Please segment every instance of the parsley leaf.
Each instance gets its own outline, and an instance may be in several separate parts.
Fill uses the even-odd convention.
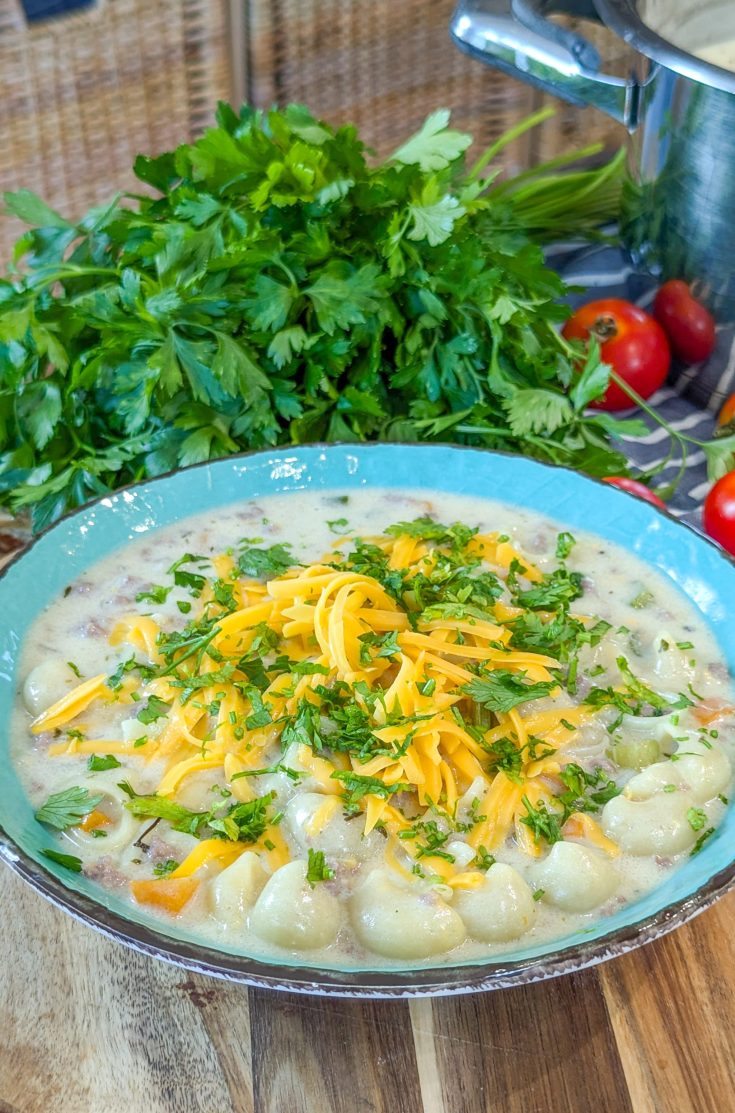
[[[337,770],[331,774],[332,778],[339,780],[344,786],[346,790],[345,801],[345,815],[357,815],[360,810],[360,801],[367,795],[374,795],[386,799],[397,792],[406,790],[411,787],[404,783],[398,783],[391,785],[387,785],[377,778],[358,774],[353,772]]]
[[[79,857],[62,853],[53,849],[45,848],[40,851],[43,856],[63,867],[77,873],[82,872],[82,862]]]
[[[497,669],[490,673],[483,674],[464,685],[461,691],[489,710],[497,712],[507,712],[523,703],[547,696],[557,685],[555,681],[545,682],[525,682],[526,673],[522,671],[516,673],[503,669]]]
[[[290,552],[290,546],[281,543],[272,545],[267,548],[259,548],[246,546],[241,549],[238,561],[238,567],[241,574],[246,577],[263,579],[279,577],[296,563]]]
[[[694,807],[690,807],[686,814],[687,820],[693,831],[699,831],[704,827],[707,821],[707,816],[702,808]]]
[[[521,800],[527,814],[520,817],[520,821],[531,830],[534,839],[537,843],[542,840],[550,844],[560,841],[562,837],[562,828],[564,820],[560,813],[549,811],[544,801],[540,801],[535,808],[525,794]]]
[[[374,658],[391,658],[401,653],[397,639],[398,631],[389,631],[383,634],[366,633],[359,636],[360,646],[360,663],[365,666],[369,666]],[[376,652],[371,652],[372,647]]]
[[[168,877],[177,868],[180,863],[174,859],[168,859],[154,865],[153,870],[154,876],[159,878]]]
[[[36,530],[71,508],[130,481],[250,449],[317,441],[407,440],[450,441],[517,452],[600,475],[623,474],[628,465],[611,440],[621,427],[610,415],[585,414],[586,403],[603,394],[608,374],[596,351],[579,351],[557,334],[566,286],[545,264],[537,243],[594,227],[617,211],[621,164],[557,177],[548,167],[537,181],[495,183],[486,159],[468,172],[463,161],[472,137],[450,128],[447,109],[438,110],[385,161],[370,160],[354,127],[332,128],[299,106],[264,111],[219,107],[216,127],[174,151],[135,161],[135,172],[148,188],[71,223],[26,190],[6,195],[6,205],[36,225],[19,240],[15,268],[0,301],[0,504],[30,509]],[[275,575],[293,563],[271,557],[243,553],[242,575]],[[172,573],[178,585],[197,595],[201,571],[183,567]]]
[[[129,797],[124,806],[137,818],[159,818],[169,822],[173,830],[193,835],[198,838],[210,837],[210,833],[216,833],[232,840],[250,843],[257,841],[265,831],[271,820],[269,809],[275,794],[271,793],[244,803],[238,803],[223,807],[224,801],[207,811],[196,812],[162,796],[137,794],[128,782],[121,782],[119,786]]]
[[[529,610],[542,610],[551,611],[568,608],[569,604],[582,595],[582,575],[577,572],[570,572],[563,567],[551,573],[544,574],[541,582],[526,591],[513,591],[513,600],[516,605]]]
[[[138,592],[135,597],[136,602],[151,602],[157,605],[161,605],[165,603],[172,589],[161,586],[154,586],[149,589]]]
[[[561,561],[566,560],[569,556],[577,541],[572,534],[563,530],[558,534],[556,546],[556,558]]]
[[[313,889],[316,883],[334,878],[334,870],[326,864],[324,852],[314,850],[309,847],[308,856],[306,879]]]
[[[36,811],[35,818],[40,822],[61,830],[78,825],[83,818],[94,810],[103,798],[103,794],[91,795],[87,789],[78,786],[74,786],[60,792],[50,795],[45,804]]]
[[[122,766],[120,762],[113,754],[104,755],[97,754],[93,754],[88,757],[87,768],[91,771],[104,771]]]
[[[137,713],[136,718],[142,723],[146,725],[154,723],[159,719],[165,717],[171,709],[171,704],[152,694],[148,699],[146,706]]]

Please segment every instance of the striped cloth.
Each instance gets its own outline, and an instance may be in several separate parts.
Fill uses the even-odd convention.
[[[651,397],[650,402],[675,429],[699,440],[709,440],[714,428],[716,415],[727,397],[735,391],[735,350],[733,326],[718,327],[716,348],[709,360],[694,367],[673,366],[666,386]],[[583,246],[558,243],[545,252],[549,264],[561,273],[567,283],[586,287],[585,292],[571,295],[568,301],[574,306],[602,297],[624,297],[647,309],[652,302],[657,288],[655,281],[636,272],[617,247]],[[701,503],[709,488],[704,452],[688,445],[686,471],[669,506],[671,513],[698,527],[701,522]],[[641,438],[624,438],[624,449],[635,468],[649,468],[665,460],[670,446],[667,432],[645,415],[641,415],[652,432]],[[654,483],[662,485],[673,480],[682,461],[680,450],[676,450]]]

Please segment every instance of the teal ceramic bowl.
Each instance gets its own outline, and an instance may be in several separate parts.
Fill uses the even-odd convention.
[[[567,527],[585,529],[628,549],[667,578],[690,599],[712,629],[731,671],[735,671],[735,564],[711,542],[647,503],[567,470],[501,454],[447,446],[389,445],[333,445],[274,449],[191,468],[105,497],[56,523],[8,566],[0,579],[0,609],[4,618],[0,641],[0,855],[7,865],[55,904],[93,928],[136,949],[197,971],[246,983],[304,992],[329,992],[349,996],[400,996],[485,990],[549,978],[611,958],[673,929],[705,908],[732,885],[735,874],[735,808],[730,808],[716,833],[662,885],[588,929],[542,945],[517,947],[489,962],[438,965],[431,968],[381,971],[258,961],[244,954],[214,949],[191,932],[167,926],[82,876],[55,866],[40,854],[49,837],[35,818],[8,757],[8,718],[18,685],[18,659],[25,632],[41,610],[89,566],[133,540],[187,516],[274,493],[314,488],[415,488],[497,499],[547,515]]]

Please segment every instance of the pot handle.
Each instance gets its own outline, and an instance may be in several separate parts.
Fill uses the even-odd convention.
[[[600,72],[600,57],[594,46],[577,33],[552,23],[544,16],[553,10],[588,18],[598,19],[592,0],[459,0],[450,25],[452,37],[461,50],[505,72],[577,105],[593,105],[631,129],[635,129],[639,86],[633,77],[625,79]]]

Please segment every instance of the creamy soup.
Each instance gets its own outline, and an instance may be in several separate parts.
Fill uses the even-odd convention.
[[[706,842],[721,818],[730,792],[733,743],[730,677],[710,634],[685,597],[623,549],[498,503],[422,492],[307,492],[267,498],[191,519],[131,544],[74,581],[39,618],[26,639],[13,726],[12,758],[48,837],[48,856],[168,922],[181,922],[211,944],[252,955],[343,967],[431,965],[493,956],[582,932],[653,887]]]
[[[695,51],[696,55],[704,60],[720,67],[731,71],[735,70],[735,39],[730,39],[727,41],[699,48]]]

